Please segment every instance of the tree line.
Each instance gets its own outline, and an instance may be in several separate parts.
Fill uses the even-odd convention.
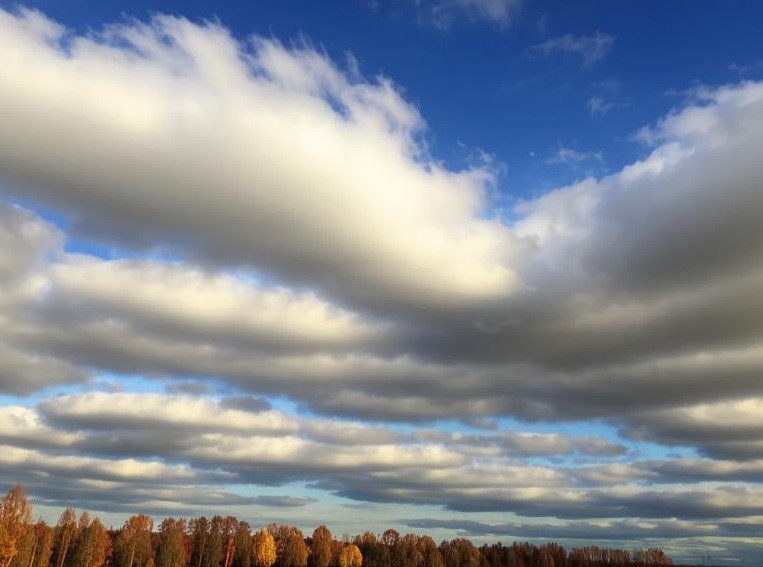
[[[463,537],[437,543],[430,537],[411,534],[402,535],[390,528],[378,536],[368,531],[353,537],[345,535],[337,541],[325,525],[318,526],[308,538],[295,526],[271,524],[255,532],[247,522],[231,517],[165,518],[157,527],[149,516],[142,514],[131,516],[120,529],[107,529],[99,519],[83,512],[78,516],[73,508],[65,509],[54,527],[42,521],[32,522],[32,508],[20,484],[10,490],[0,502],[0,567],[628,567],[672,565],[671,559],[660,549],[629,551],[588,546],[567,551],[555,542],[538,546],[525,542],[506,546],[500,543],[478,547]]]

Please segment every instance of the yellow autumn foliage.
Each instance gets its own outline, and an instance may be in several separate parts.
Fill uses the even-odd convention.
[[[276,557],[276,545],[272,534],[264,530],[260,530],[253,536],[252,555],[254,563],[257,567],[270,567],[275,563]]]
[[[346,546],[340,551],[338,559],[339,567],[362,567],[362,555],[359,548],[354,543]]]

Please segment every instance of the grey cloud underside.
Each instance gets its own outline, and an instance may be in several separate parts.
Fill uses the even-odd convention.
[[[756,486],[734,486],[729,488],[703,487],[690,490],[675,488],[625,490],[622,494],[611,488],[582,490],[553,488],[529,495],[518,489],[487,489],[479,491],[469,490],[459,491],[437,486],[437,490],[413,483],[402,486],[393,482],[391,486],[367,486],[336,490],[339,495],[359,500],[390,503],[415,502],[433,505],[442,505],[445,509],[464,513],[511,512],[524,517],[553,517],[561,519],[600,518],[677,518],[688,521],[711,520],[720,517],[729,518],[759,516],[763,511],[760,489]],[[330,482],[321,482],[316,486],[330,488],[337,486]]]
[[[223,408],[230,409],[235,409],[254,413],[268,410],[272,408],[272,404],[266,399],[253,396],[241,395],[236,395],[223,398],[220,403]]]
[[[415,342],[397,346],[396,358],[386,358],[383,350],[338,357],[330,353],[315,353],[312,345],[306,351],[297,343],[291,346],[291,356],[260,343],[256,334],[233,341],[216,333],[214,327],[197,329],[199,340],[189,340],[187,333],[153,328],[151,323],[119,318],[123,308],[90,310],[87,298],[70,296],[69,317],[57,316],[57,292],[51,291],[41,304],[33,304],[33,314],[23,313],[25,322],[12,330],[18,358],[36,352],[36,365],[46,360],[69,369],[96,368],[113,372],[154,376],[204,377],[225,380],[246,390],[276,395],[287,394],[308,404],[312,409],[329,413],[391,419],[424,420],[443,417],[514,414],[529,418],[610,416],[653,407],[655,403],[668,406],[721,397],[745,397],[759,393],[760,354],[758,348],[722,349],[713,358],[697,361],[694,354],[653,352],[651,357],[618,364],[610,360],[623,337],[604,328],[597,336],[578,331],[590,347],[603,352],[590,352],[586,365],[580,368],[542,365],[538,362],[480,364],[446,360],[418,360],[402,349],[417,348]],[[721,334],[716,330],[708,331],[699,306],[711,304],[709,317],[724,320],[729,328],[738,323],[742,337],[758,324],[755,304],[745,308],[732,304],[729,291],[721,299],[733,309],[724,311],[721,305],[691,299],[673,309],[693,314],[684,326],[694,347],[710,344]],[[585,344],[567,345],[559,334],[533,340],[514,330],[510,347],[499,352],[499,339],[487,334],[479,349],[494,348],[503,358],[527,344],[521,357],[531,357],[533,343],[543,357],[542,344],[552,344],[547,351],[580,347],[576,357],[586,356]],[[659,341],[675,334],[638,330],[642,349],[665,350],[672,347]],[[476,345],[479,334],[465,335],[460,345],[441,340],[440,347],[451,357],[456,349]],[[437,347],[431,343],[420,349],[433,358]],[[752,283],[741,289],[753,295],[758,287]],[[22,381],[15,381],[15,389],[32,388]],[[720,371],[727,377],[723,382],[716,379]],[[595,344],[595,337],[601,336],[603,345]],[[734,336],[730,330],[723,340]],[[670,330],[679,330],[673,321]],[[80,380],[88,373],[79,371]]]
[[[631,421],[622,428],[622,434],[633,439],[654,439],[666,444],[677,446],[694,446],[703,454],[716,459],[738,461],[752,461],[763,458],[763,442],[760,437],[763,401],[760,397],[740,401],[722,401],[674,410],[653,410],[634,415]]]
[[[60,486],[32,480],[27,488],[35,493],[37,504],[64,508],[75,502],[87,503],[89,507],[103,512],[124,514],[127,510],[161,517],[167,515],[193,517],[201,512],[214,511],[257,504],[256,499],[216,490],[202,485],[182,485],[171,488],[164,485],[137,487],[130,484],[112,483],[105,485],[82,486],[76,478],[68,482],[66,478]],[[66,498],[62,494],[62,486],[66,491]]]
[[[17,395],[27,395],[53,385],[59,385],[83,383],[89,380],[90,374],[87,369],[63,361],[59,358],[21,351],[13,346],[0,343],[0,391],[6,394]]]
[[[168,394],[193,395],[200,396],[213,393],[213,388],[209,385],[203,382],[195,381],[182,381],[168,384],[166,388]]]
[[[280,507],[287,508],[302,507],[317,502],[317,500],[313,498],[309,498],[285,496],[261,496],[253,498],[253,503],[261,506],[272,507]]]
[[[562,540],[592,540],[603,541],[644,540],[662,538],[683,538],[703,536],[721,537],[744,534],[749,528],[750,524],[701,524],[676,521],[639,522],[626,520],[610,522],[606,524],[599,524],[588,522],[574,522],[563,524],[525,524],[513,523],[493,525],[482,522],[463,520],[426,519],[402,520],[405,524],[413,528],[428,530],[439,528],[453,529],[467,537],[490,535],[503,537]]]

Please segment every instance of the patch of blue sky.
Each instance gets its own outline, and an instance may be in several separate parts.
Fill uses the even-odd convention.
[[[674,446],[662,445],[655,443],[643,441],[634,442],[626,440],[623,443],[632,449],[632,459],[643,460],[682,459],[700,458],[701,456],[696,448],[687,446]]]
[[[71,216],[61,209],[55,209],[41,205],[37,202],[19,195],[10,193],[7,188],[10,184],[6,182],[4,191],[2,182],[0,180],[0,198],[4,198],[15,205],[36,215],[45,222],[61,231],[66,236],[63,245],[63,251],[67,253],[87,255],[106,260],[137,258],[143,258],[151,260],[171,262],[184,260],[182,256],[167,249],[152,249],[147,251],[140,249],[133,250],[112,244],[107,239],[87,234],[81,234]]]
[[[79,384],[54,385],[34,391],[28,395],[0,395],[0,405],[20,405],[28,407],[32,407],[44,400],[55,397],[97,391],[130,391],[121,375],[96,375],[90,381]],[[126,377],[127,383],[137,383],[147,381],[141,377]],[[153,391],[147,389],[143,390],[136,391]]]
[[[295,415],[301,413],[300,404],[289,398],[282,396],[268,397],[270,396],[260,396],[270,402],[273,410]]]
[[[16,206],[35,214],[48,223],[64,232],[68,231],[70,227],[70,218],[62,211],[43,206],[32,199],[27,199],[11,190],[12,182],[6,181],[0,179],[0,197]]]
[[[254,503],[243,508],[240,515],[251,521],[255,530],[272,522],[296,525],[309,533],[320,524],[329,524],[332,529],[340,530],[335,536],[347,527],[338,524],[337,520],[342,519],[346,516],[345,507],[354,501],[324,490],[311,487],[306,482],[287,482],[282,484],[268,485],[239,483],[219,485],[219,489],[242,497],[254,499]],[[273,506],[273,502],[281,498],[287,498],[292,500],[293,505]],[[368,508],[369,504],[365,503],[364,508]],[[261,498],[262,502],[257,501]]]
[[[80,391],[106,391],[108,392],[121,391],[133,393],[164,393],[166,389],[167,380],[151,378],[138,374],[122,374],[102,372],[98,373],[94,381],[90,384],[80,387]]]
[[[316,499],[329,504],[339,504],[347,501],[347,499],[332,493],[328,493],[324,490],[312,487],[307,482],[299,481],[294,482],[288,482],[271,486],[258,484],[238,483],[224,484],[220,485],[220,489],[240,496],[254,498],[265,496],[269,497],[288,496],[294,498],[305,499],[306,502],[311,502]]]
[[[224,271],[225,275],[235,279],[254,288],[273,288],[286,287],[284,283],[274,275],[268,274],[260,270],[256,270],[249,267],[240,267],[236,268],[229,268]]]
[[[114,392],[149,393],[161,393],[165,391],[166,382],[162,380],[151,379],[141,375],[128,375],[104,372],[95,373],[90,381],[81,384],[55,385],[36,391],[26,396],[0,395],[0,405],[20,405],[31,407],[44,400],[59,396],[71,395],[92,392]]]
[[[69,253],[89,255],[104,260],[122,260],[139,259],[149,261],[171,263],[182,263],[188,261],[188,257],[181,253],[181,248],[172,246],[153,246],[147,242],[139,242],[133,247],[119,246],[114,244],[108,234],[94,234],[84,233],[75,226],[67,233],[67,239],[65,243],[65,251]],[[126,241],[131,240],[128,234]]]
[[[21,406],[30,407],[36,405],[44,397],[38,392],[27,396],[19,396],[4,394],[0,396],[0,406]]]

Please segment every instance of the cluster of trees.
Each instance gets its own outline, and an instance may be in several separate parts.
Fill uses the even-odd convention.
[[[575,549],[568,553],[560,545],[553,543],[538,546],[528,543],[517,543],[507,546],[498,543],[476,547],[469,539],[459,538],[437,544],[431,537],[412,534],[401,535],[391,528],[379,536],[369,532],[353,537],[346,535],[337,541],[326,526],[318,526],[308,538],[297,527],[273,524],[253,533],[250,525],[233,517],[165,518],[156,529],[151,518],[143,514],[130,517],[119,530],[107,529],[98,518],[91,518],[86,511],[77,516],[72,508],[65,509],[55,527],[41,521],[31,523],[31,507],[21,486],[17,486],[7,493],[0,503],[0,567],[618,567],[671,565],[672,561],[659,548],[630,552],[593,546]]]

